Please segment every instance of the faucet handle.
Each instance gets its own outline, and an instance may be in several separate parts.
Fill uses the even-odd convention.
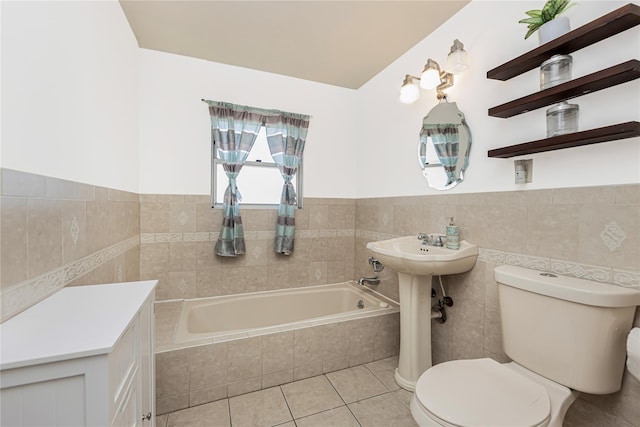
[[[418,232],[417,239],[422,240],[424,240],[428,238],[428,235],[424,233],[420,232],[419,234]]]

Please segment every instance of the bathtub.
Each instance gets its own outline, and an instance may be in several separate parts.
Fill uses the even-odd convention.
[[[156,363],[156,413],[162,414],[359,365],[398,355],[400,321],[398,304],[371,290],[360,288],[354,281],[345,283],[189,300],[156,301],[155,359]]]
[[[257,292],[245,294],[186,300],[182,303],[182,307],[176,327],[175,344],[206,340],[210,342],[216,342],[301,328],[398,311],[397,303],[368,289],[359,288],[353,281],[344,283],[280,290]]]

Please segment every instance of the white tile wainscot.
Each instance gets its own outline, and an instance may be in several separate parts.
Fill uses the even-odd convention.
[[[0,338],[2,342],[0,353],[0,398],[2,402],[1,425],[22,426],[116,425],[155,426],[154,341],[154,292],[157,280],[102,285],[67,287],[0,325]]]

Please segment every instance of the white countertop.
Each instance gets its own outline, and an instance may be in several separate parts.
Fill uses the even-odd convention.
[[[109,353],[133,319],[139,309],[155,288],[157,280],[73,287],[64,288],[37,304],[0,325],[0,370],[10,369],[64,360]]]

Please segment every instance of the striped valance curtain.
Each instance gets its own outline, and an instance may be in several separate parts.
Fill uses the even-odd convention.
[[[265,124],[269,148],[273,159],[280,171],[284,181],[278,212],[276,227],[275,251],[282,254],[289,255],[293,252],[294,246],[295,222],[296,193],[291,181],[295,175],[302,159],[309,123],[309,116],[290,113],[282,113],[276,116],[267,116]]]
[[[223,224],[215,249],[216,254],[222,256],[237,256],[245,253],[244,237],[239,204],[241,197],[236,184],[236,179],[250,152],[261,126],[265,126],[269,148],[274,162],[278,166],[284,181],[278,212],[275,249],[277,253],[288,255],[292,253],[294,244],[296,193],[291,181],[295,175],[302,159],[310,116],[274,110],[268,110],[215,101],[203,100],[208,104],[211,122],[212,140],[229,182],[223,200]]]

